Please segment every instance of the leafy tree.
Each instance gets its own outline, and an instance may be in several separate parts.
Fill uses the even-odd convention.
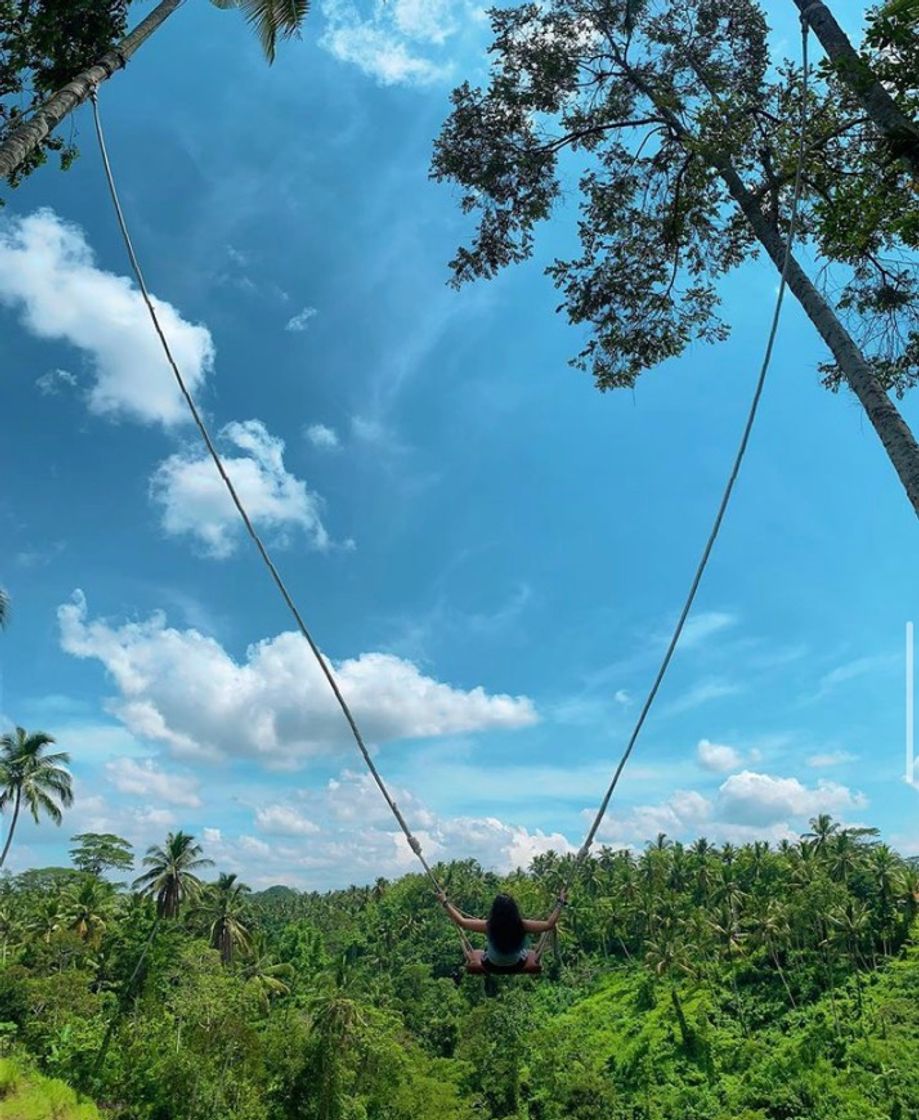
[[[13,812],[6,840],[0,858],[0,868],[5,863],[17,824],[23,800],[37,824],[43,812],[58,826],[62,819],[62,809],[73,802],[72,779],[66,767],[70,756],[65,752],[46,753],[47,747],[55,743],[54,738],[43,731],[30,733],[18,726],[13,733],[9,733],[0,738],[0,810],[5,810],[12,804]]]
[[[250,937],[246,922],[246,896],[251,889],[237,880],[236,874],[221,873],[215,883],[203,889],[194,914],[206,923],[211,946],[219,951],[224,964],[229,965],[238,949],[248,950],[250,946]]]
[[[826,3],[815,9],[807,0],[794,0],[803,16],[813,29],[833,63],[835,73],[849,88],[886,141],[892,154],[901,160],[913,177],[919,177],[919,127],[902,110],[885,87],[880,75],[875,72],[864,57],[859,55],[837,22]],[[888,5],[879,15],[881,19],[897,21],[903,13],[903,5]]]
[[[155,897],[158,916],[165,918],[176,918],[184,901],[196,899],[203,885],[194,872],[213,865],[213,861],[202,856],[202,848],[191,835],[180,831],[169,834],[163,847],[151,846],[141,862],[149,869],[135,880],[135,885],[151,896]]]
[[[44,160],[43,147],[63,151],[63,166],[67,167],[77,152],[52,137],[53,130],[103,82],[126,62],[181,5],[182,0],[162,0],[130,33],[113,45],[123,30],[128,0],[109,0],[101,5],[93,0],[0,0],[0,78],[8,88],[0,87],[0,94],[19,91],[30,85],[35,93],[27,111],[0,118],[0,176],[15,184]],[[308,0],[211,0],[215,7],[240,9],[256,31],[269,63],[274,61],[277,41],[297,34],[308,12]],[[25,22],[17,18],[21,10],[33,18]]]
[[[0,139],[12,131],[53,91],[108,50],[125,29],[128,0],[0,0]],[[62,168],[68,167],[77,153],[74,144],[49,136],[42,147],[34,149],[16,171],[14,183],[44,161],[49,150],[59,153]]]
[[[74,866],[79,870],[99,878],[108,870],[129,871],[133,868],[133,848],[130,842],[114,834],[89,832],[75,835],[70,839],[76,846],[71,849],[70,854]]]
[[[751,0],[675,0],[662,9],[640,0],[551,0],[494,10],[491,80],[485,91],[464,83],[452,93],[453,109],[435,146],[432,175],[462,186],[462,210],[479,214],[476,234],[451,262],[454,284],[491,275],[533,254],[536,228],[563,198],[562,178],[578,171],[580,254],[548,266],[571,322],[590,326],[588,342],[573,364],[592,372],[600,389],[633,385],[642,372],[682,353],[695,340],[714,342],[725,338],[729,328],[718,316],[718,281],[762,248],[782,271],[798,128],[794,110],[801,97],[800,75],[793,66],[771,67],[762,10]],[[792,253],[787,264],[787,283],[834,357],[826,377],[846,380],[867,413],[917,513],[919,509],[919,446],[883,386],[907,387],[919,373],[911,342],[892,358],[889,331],[871,351],[878,325],[866,307],[861,349]],[[850,138],[857,145],[864,118],[839,107],[839,86],[828,78],[824,88],[812,90],[800,228],[803,238],[817,230],[821,191]],[[913,300],[895,309],[908,335]]]

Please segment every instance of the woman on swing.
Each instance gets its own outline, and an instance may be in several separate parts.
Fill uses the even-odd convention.
[[[466,949],[467,965],[474,971],[515,973],[525,971],[539,971],[539,961],[536,954],[528,949],[526,937],[530,934],[545,934],[555,929],[565,902],[565,894],[560,894],[556,907],[546,920],[523,919],[515,899],[504,893],[496,895],[487,920],[464,916],[449,900],[444,893],[439,893],[438,898],[451,920],[464,931],[486,934],[486,948],[484,952]]]

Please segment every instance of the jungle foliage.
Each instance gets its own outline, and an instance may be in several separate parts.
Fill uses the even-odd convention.
[[[469,1120],[476,1117],[552,1120],[868,1118],[919,1116],[919,950],[912,941],[919,898],[919,870],[864,829],[846,829],[821,816],[799,843],[685,846],[661,836],[642,853],[603,849],[585,864],[575,886],[543,978],[474,978],[463,975],[457,937],[420,875],[322,894],[279,887],[253,894],[228,873],[208,885],[194,873],[205,865],[193,837],[177,834],[149,852],[137,893],[84,870],[54,868],[5,877],[0,888],[0,1038],[16,1072],[0,1079],[0,1095],[64,1093],[27,1072],[30,1064],[92,1098],[103,1115],[129,1120]],[[452,898],[466,911],[483,913],[497,889],[512,891],[529,914],[549,910],[571,860],[550,853],[510,876],[498,877],[469,860],[439,867]],[[96,1115],[71,1096],[66,1108],[9,1113],[35,1117]],[[181,897],[162,903],[163,875],[182,875]],[[181,848],[181,867],[160,858]]]

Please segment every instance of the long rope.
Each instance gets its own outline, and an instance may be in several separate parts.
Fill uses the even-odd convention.
[[[629,760],[667,672],[683,631],[720,530],[750,439],[771,361],[783,303],[800,202],[803,168],[805,162],[808,84],[808,24],[802,17],[802,86],[799,117],[799,142],[791,211],[780,283],[767,341],[756,386],[738,449],[714,521],[670,641],[632,732],[582,846],[578,852],[561,895],[566,896],[581,864],[587,858],[623,772]],[[537,949],[538,956],[545,947],[547,935],[543,935]]]
[[[178,386],[207,449],[248,532],[296,624],[321,669],[346,720],[356,744],[378,788],[437,893],[444,892],[425,857],[420,842],[414,836],[376,767],[335,677],[305,623],[265,545],[247,513],[174,358],[152,303],[124,216],[111,167],[98,104],[97,90],[91,92],[94,123],[107,183],[130,263],[152,322]],[[689,616],[728,507],[749,442],[772,357],[783,302],[799,207],[804,159],[808,77],[808,25],[802,19],[802,88],[798,161],[796,167],[793,201],[780,284],[761,368],[738,450],[711,530],[666,652],[617,766],[589,830],[575,860],[561,897],[565,896],[578,869],[589,854],[602,821],[666,675]],[[544,934],[536,951],[539,956],[547,943]],[[470,944],[463,930],[458,927],[465,948]]]
[[[341,691],[333,671],[319,649],[261,537],[257,531],[228,473],[201,414],[178,367],[149,293],[133,244],[120,201],[108,153],[98,102],[98,93],[94,88],[91,98],[95,128],[106,179],[120,230],[132,269],[150,317],[178,386],[212,460],[233,502],[275,585],[320,668],[347,722],[354,740],[375,783],[436,891],[443,894],[442,887],[425,857],[420,843],[411,831],[372,758],[353,714]]]

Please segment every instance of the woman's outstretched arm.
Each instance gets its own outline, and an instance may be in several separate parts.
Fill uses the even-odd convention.
[[[450,918],[457,926],[470,932],[482,933],[486,933],[486,924],[485,920],[468,917],[460,913],[447,898],[445,894],[439,894],[438,899],[441,903]]]
[[[557,924],[562,910],[566,901],[564,895],[560,895],[555,908],[547,920],[532,920],[524,919],[523,924],[527,933],[544,933],[553,930]]]

